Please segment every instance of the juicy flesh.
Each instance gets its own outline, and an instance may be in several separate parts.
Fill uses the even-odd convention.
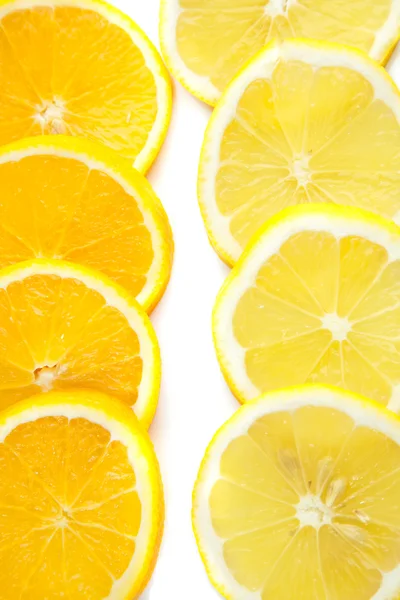
[[[18,161],[0,164],[0,175],[2,199],[0,206],[0,267],[35,258],[59,258],[91,267],[104,273],[136,296],[140,293],[147,281],[147,274],[154,260],[151,234],[145,224],[135,199],[124,190],[120,184],[105,173],[95,169],[90,169],[83,163],[73,159],[54,156],[39,155],[26,157]]]
[[[2,325],[0,333],[0,408],[4,408],[23,398],[51,389],[89,388],[103,391],[121,399],[129,405],[134,405],[138,396],[138,389],[142,376],[142,363],[139,340],[126,319],[117,309],[107,305],[103,296],[77,280],[56,275],[35,275],[13,283],[0,290],[0,321]]]
[[[177,49],[186,66],[198,76],[207,77],[218,91],[222,92],[242,66],[272,39],[303,38],[320,39],[347,44],[367,52],[371,51],[378,31],[384,26],[392,11],[393,0],[381,0],[378,7],[376,0],[354,0],[350,3],[345,0],[330,0],[329,4],[322,0],[233,0],[179,0],[180,13],[177,20],[176,31]]]
[[[145,64],[144,58],[127,33],[94,11],[72,6],[40,7],[13,11],[2,18],[0,32],[0,82],[2,93],[0,104],[2,119],[0,126],[0,145],[28,136],[46,134],[64,134],[91,138],[112,148],[127,158],[134,160],[143,148],[156,118],[157,107],[155,79]]]
[[[110,433],[100,426],[81,418],[48,417],[17,426],[0,445],[0,558],[2,566],[0,580],[9,597],[22,599],[43,598],[83,598],[90,600],[108,597],[114,581],[119,579],[128,568],[135,550],[135,541],[141,523],[141,502],[136,489],[136,477],[127,455],[126,447],[119,442],[111,439]]]
[[[346,598],[365,600],[372,598],[385,580],[385,574],[397,567],[400,561],[399,513],[400,483],[398,472],[400,457],[400,447],[380,432],[356,424],[351,418],[336,409],[307,406],[292,411],[265,415],[254,422],[245,434],[230,442],[223,454],[220,463],[220,476],[212,488],[209,505],[214,531],[221,540],[224,560],[235,580],[250,592],[259,592],[261,600],[342,600]]]
[[[259,271],[255,283],[242,294],[237,304],[233,319],[233,334],[245,353],[245,366],[248,377],[260,392],[305,383],[323,383],[342,387],[372,398],[396,410],[400,410],[400,347],[399,343],[400,303],[400,261],[390,261],[387,252],[383,247],[356,236],[345,237],[340,240],[326,232],[305,232],[290,237],[281,247],[279,252],[266,261]]]
[[[286,207],[306,203],[331,203],[357,206],[391,218],[398,218],[400,194],[400,125],[391,109],[375,96],[374,88],[362,75],[351,69],[339,67],[315,67],[300,61],[279,61],[275,67],[271,80],[259,79],[251,83],[241,97],[234,118],[226,128],[221,141],[220,160],[215,182],[215,200],[219,211],[229,222],[230,233],[241,247],[245,247],[251,236],[270,218]]]

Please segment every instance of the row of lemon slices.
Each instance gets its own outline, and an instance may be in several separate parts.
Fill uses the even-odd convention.
[[[244,405],[216,435],[206,453],[194,491],[193,523],[199,549],[212,583],[224,597],[233,600],[396,600],[400,593],[400,255],[400,211],[400,93],[379,62],[386,63],[400,35],[400,3],[396,1],[248,0],[163,0],[161,12],[161,38],[164,55],[172,71],[191,92],[216,107],[207,128],[200,161],[198,188],[201,210],[212,246],[232,269],[216,301],[213,317],[214,342],[221,368],[233,393]]]
[[[309,600],[399,598],[400,528],[398,513],[400,498],[400,418],[393,411],[400,413],[400,228],[391,222],[359,209],[324,205],[290,208],[271,220],[248,246],[227,279],[216,301],[213,319],[214,340],[220,365],[235,396],[246,405],[218,432],[208,449],[196,483],[193,510],[193,522],[199,548],[213,583],[226,598],[243,600],[279,598]]]
[[[90,600],[136,598],[146,586],[154,567],[163,531],[164,503],[160,470],[147,430],[156,412],[161,371],[159,344],[147,314],[156,306],[168,284],[173,258],[173,239],[166,212],[142,173],[150,167],[164,139],[171,111],[171,85],[159,55],[142,31],[126,16],[105,3],[94,0],[0,0],[0,12],[0,400],[0,533],[1,597],[8,600],[69,598]]]

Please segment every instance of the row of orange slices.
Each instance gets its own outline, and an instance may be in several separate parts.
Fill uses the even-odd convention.
[[[141,593],[152,573],[161,540],[164,516],[163,488],[157,460],[147,431],[157,408],[161,374],[160,348],[148,315],[160,300],[170,277],[174,245],[167,214],[143,174],[150,167],[165,136],[171,112],[171,84],[157,51],[137,25],[116,9],[100,1],[1,0],[0,5],[0,146],[0,410],[0,533],[1,597],[10,600],[21,598],[135,598]]]

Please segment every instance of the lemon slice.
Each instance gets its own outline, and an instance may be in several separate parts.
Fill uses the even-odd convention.
[[[355,209],[321,205],[289,209],[273,220],[250,245],[229,276],[219,295],[214,310],[213,327],[218,359],[231,388],[241,401],[251,400],[261,393],[287,386],[308,383],[320,383],[336,385],[372,398],[396,411],[400,410],[400,287],[400,228],[369,213]]]
[[[89,388],[108,393],[132,407],[144,426],[149,425],[155,413],[160,385],[160,357],[157,339],[148,316],[124,290],[97,272],[70,263],[45,259],[18,264],[0,271],[0,409],[33,395],[51,390],[70,390],[78,387]]]
[[[233,600],[345,600],[396,600],[400,593],[399,515],[400,487],[400,422],[397,416],[373,403],[340,390],[314,385],[266,395],[242,408],[217,433],[206,453],[194,491],[193,524],[201,554],[211,580],[224,597]]]
[[[86,140],[63,136],[43,136],[20,141],[0,149],[0,267],[35,258],[59,258],[97,269],[125,287],[148,310],[154,308],[164,292],[170,276],[173,252],[173,241],[168,219],[162,206],[144,177],[114,153],[102,146]]]
[[[338,45],[294,40],[270,45],[256,57],[229,87],[214,112],[205,136],[199,172],[199,200],[209,236],[216,250],[228,264],[234,264],[252,235],[271,217],[288,206],[306,203],[330,203],[359,206],[387,217],[399,219],[400,185],[400,94],[385,70],[362,54]]]
[[[146,171],[155,159],[166,133],[171,113],[171,88],[168,74],[157,51],[140,28],[129,18],[110,5],[99,0],[1,0],[0,5],[1,106],[0,145],[29,136],[47,134],[61,134],[91,138],[115,150],[141,171]]]
[[[306,38],[343,43],[362,50],[378,61],[386,63],[400,35],[400,0],[352,0],[346,4],[341,0],[255,0],[161,0],[161,43],[164,56],[169,68],[184,86],[196,96],[213,106],[240,68],[270,41],[274,39],[281,41],[287,38]]]
[[[2,566],[2,583],[9,598],[73,598],[77,600],[91,600],[136,598],[144,588],[153,570],[160,543],[164,517],[162,484],[157,460],[150,440],[130,410],[106,395],[90,391],[54,392],[17,404],[0,415],[0,488],[1,500],[0,529],[0,559]]]

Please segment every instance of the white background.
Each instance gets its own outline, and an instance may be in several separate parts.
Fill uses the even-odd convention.
[[[191,493],[198,469],[206,447],[216,431],[239,406],[231,394],[220,373],[212,342],[211,325],[211,312],[216,295],[228,271],[209,245],[197,203],[196,186],[198,160],[205,128],[212,110],[194,98],[174,81],[174,101],[172,121],[166,142],[148,176],[169,216],[176,244],[174,266],[170,285],[162,301],[151,317],[159,338],[163,360],[163,382],[158,412],[150,431],[161,464],[166,494],[166,527],[160,556],[153,578],[140,600],[218,600],[220,596],[209,583],[198,554],[191,528]],[[158,25],[159,0],[113,0],[114,4],[132,17],[144,30],[155,45],[159,48]],[[400,48],[389,68],[400,86]]]

